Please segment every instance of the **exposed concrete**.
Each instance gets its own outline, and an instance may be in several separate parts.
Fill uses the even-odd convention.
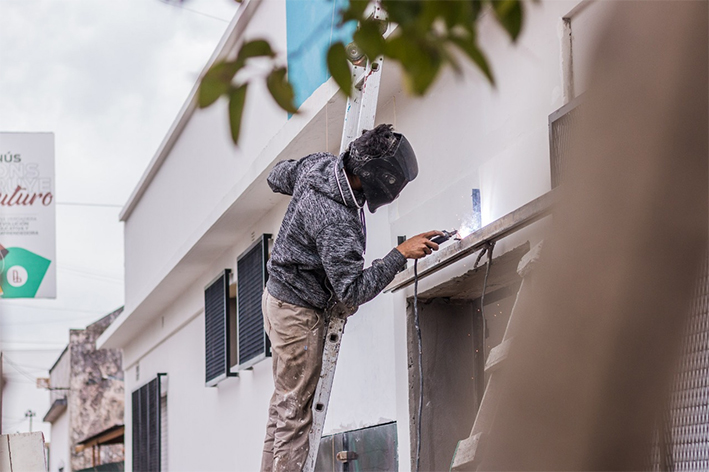
[[[442,298],[463,299],[473,300],[481,296],[486,270],[486,261],[485,256],[478,267],[467,272],[461,276],[456,277],[445,283],[419,294],[420,299]],[[527,242],[502,255],[495,257],[490,269],[486,293],[487,294],[521,281],[521,277],[517,274],[517,267],[521,259],[529,250],[529,243]]]
[[[50,371],[51,398],[53,402],[66,399],[68,414],[68,431],[61,431],[53,424],[52,435],[68,435],[70,470],[77,470],[94,466],[91,448],[78,452],[75,447],[80,441],[111,427],[124,424],[124,389],[121,350],[107,349],[96,350],[95,341],[121,313],[121,308],[83,329],[70,330],[70,343]],[[124,445],[102,445],[96,465],[103,463],[121,462],[124,458]],[[56,451],[59,458],[64,451]]]
[[[71,372],[70,386],[72,391],[68,398],[70,415],[70,444],[75,445],[80,441],[112,426],[124,423],[124,393],[121,351],[116,349],[106,349],[96,350],[95,341],[121,312],[117,311],[111,314],[82,330],[70,330]],[[101,446],[101,462],[109,463],[123,461],[123,446],[119,445]],[[71,454],[72,470],[88,467],[92,465],[92,451],[88,449],[77,453],[72,447]]]

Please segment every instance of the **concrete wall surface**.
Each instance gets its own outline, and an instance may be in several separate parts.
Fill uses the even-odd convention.
[[[92,448],[78,452],[73,448],[81,441],[114,426],[124,424],[124,390],[121,352],[115,349],[96,349],[95,344],[96,339],[119,313],[106,317],[82,330],[70,330],[71,369],[72,373],[70,382],[71,392],[68,399],[70,452],[72,471],[93,466]],[[123,461],[123,445],[118,445],[101,446],[101,461],[107,463]]]
[[[0,435],[0,470],[5,471],[44,472],[46,467],[44,440],[43,436],[41,432],[35,432],[33,433],[26,433],[6,435]]]
[[[126,221],[126,312],[98,343],[124,349],[126,424],[126,471],[131,469],[130,394],[160,373],[168,374],[168,462],[172,470],[258,470],[272,384],[270,359],[211,388],[205,387],[204,286],[226,268],[236,269],[236,259],[261,233],[277,233],[289,199],[271,193],[264,181],[268,171],[279,159],[300,157],[319,150],[337,152],[345,103],[328,80],[303,103],[303,113],[289,118],[256,86],[249,97],[239,149],[229,142],[225,103],[194,113],[162,166]],[[515,45],[488,14],[480,20],[478,35],[497,79],[494,89],[473,66],[466,66],[461,77],[445,71],[424,98],[413,98],[402,91],[400,70],[385,62],[376,121],[392,123],[411,140],[419,158],[420,176],[405,189],[398,201],[367,216],[367,265],[393,248],[399,235],[411,236],[432,229],[462,228],[472,221],[472,189],[480,189],[483,224],[490,223],[550,190],[548,116],[566,102],[563,64],[564,16],[580,2],[573,0],[526,4],[525,29]],[[328,434],[397,421],[399,470],[409,470],[409,392],[406,317],[406,300],[412,293],[411,288],[392,294],[384,294],[365,305],[347,323],[324,433]],[[286,32],[284,2],[266,0],[247,30],[248,37],[267,36],[277,45],[284,45]],[[433,287],[471,268],[469,258],[422,281],[421,290]],[[519,238],[500,244],[499,255],[520,244]],[[522,239],[534,239],[534,231]]]
[[[50,406],[57,400],[67,397],[67,392],[65,389],[69,387],[71,371],[70,356],[70,352],[68,346],[62,353],[54,365],[50,370],[50,387],[56,389],[50,391]]]

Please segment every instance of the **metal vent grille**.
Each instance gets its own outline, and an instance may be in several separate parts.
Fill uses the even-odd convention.
[[[572,128],[578,120],[578,110],[579,100],[575,99],[549,116],[550,155],[551,177],[552,188],[556,187],[561,183],[568,160],[568,156],[571,142]]]
[[[238,360],[240,368],[247,368],[270,354],[270,344],[264,329],[261,305],[261,300],[267,277],[266,263],[268,256],[268,245],[271,235],[265,234],[237,259],[237,276],[238,280],[237,301],[238,349]]]
[[[205,381],[207,386],[213,386],[228,376],[229,370],[229,332],[230,328],[229,317],[229,277],[231,270],[225,269],[223,273],[211,282],[205,289],[204,295],[205,300]]]
[[[692,311],[685,335],[682,356],[671,395],[669,409],[664,416],[664,425],[658,433],[652,459],[654,470],[694,471],[709,471],[709,260],[706,256],[692,303]]]
[[[133,471],[138,472],[160,472],[160,466],[160,381],[158,377],[132,393],[133,461]]]

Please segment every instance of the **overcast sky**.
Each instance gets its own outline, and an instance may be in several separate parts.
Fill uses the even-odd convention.
[[[155,152],[233,16],[237,5],[233,0],[187,0],[183,3],[158,0],[0,0],[0,115],[0,131],[47,131],[55,133],[56,153],[57,247],[57,300],[0,300],[0,347],[17,367],[4,366],[11,388],[4,397],[3,423],[27,431],[19,411],[23,408],[20,394],[11,395],[21,384],[29,388],[32,378],[51,365],[68,341],[69,328],[81,328],[123,305],[123,237],[118,215]],[[41,419],[46,409],[37,412]]]

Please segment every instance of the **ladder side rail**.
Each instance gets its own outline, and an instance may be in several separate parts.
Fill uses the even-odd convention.
[[[302,472],[309,472],[314,471],[327,412],[343,332],[347,320],[331,315],[326,334],[322,368],[313,403],[313,422],[309,435],[309,452]],[[348,100],[344,123],[341,152],[347,149],[351,141],[357,138],[364,129],[370,129],[374,126],[381,76],[381,69],[383,58],[379,57],[365,68],[354,67],[353,75],[361,75],[359,69],[364,70],[366,74],[363,78],[361,89],[355,91]]]
[[[340,153],[344,152],[352,141],[358,137],[357,131],[359,120],[363,92],[361,88],[355,88],[351,96],[348,97],[343,126],[343,131],[341,139]],[[354,83],[357,83],[357,80],[365,77],[367,70],[366,66],[353,66],[351,75]]]

